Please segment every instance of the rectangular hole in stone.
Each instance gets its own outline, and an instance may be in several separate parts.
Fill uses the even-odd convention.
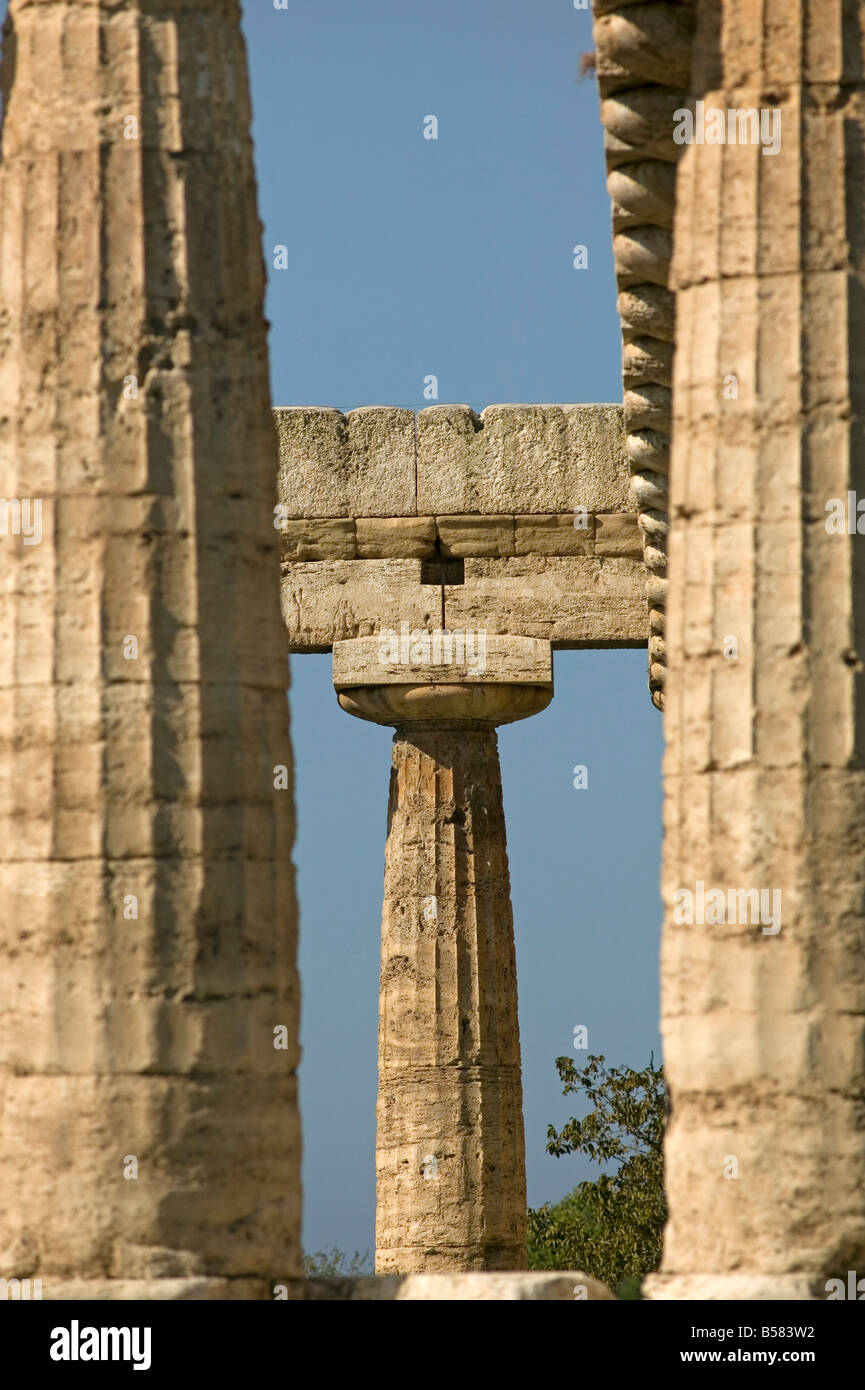
[[[465,584],[464,559],[460,558],[447,558],[438,555],[421,561],[421,585],[461,585]]]

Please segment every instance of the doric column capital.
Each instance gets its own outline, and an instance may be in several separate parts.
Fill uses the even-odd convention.
[[[552,652],[549,641],[519,636],[439,631],[406,633],[394,640],[380,636],[341,641],[334,644],[333,677],[340,706],[347,712],[373,722],[401,727],[425,724],[489,728],[531,716],[547,707],[553,695]]]

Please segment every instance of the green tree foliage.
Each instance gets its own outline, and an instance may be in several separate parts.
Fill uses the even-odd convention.
[[[570,1119],[559,1132],[548,1126],[546,1151],[557,1156],[579,1152],[600,1165],[615,1164],[614,1170],[581,1183],[560,1202],[529,1211],[529,1269],[579,1269],[615,1288],[620,1297],[637,1297],[642,1276],[659,1268],[666,1213],[663,1183],[663,1140],[667,1099],[663,1068],[651,1064],[641,1072],[625,1067],[606,1068],[604,1056],[588,1056],[586,1067],[578,1068],[569,1056],[555,1060],[564,1094],[582,1094],[592,1107],[583,1120]]]
[[[352,1277],[372,1273],[369,1251],[363,1252],[355,1251],[350,1259],[344,1251],[335,1247],[331,1250],[304,1254],[304,1272],[307,1278],[331,1278]]]

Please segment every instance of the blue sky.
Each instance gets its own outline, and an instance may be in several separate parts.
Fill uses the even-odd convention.
[[[249,51],[259,192],[269,277],[268,308],[274,404],[423,406],[424,377],[439,377],[439,403],[620,401],[620,349],[597,91],[593,81],[577,82],[579,55],[592,47],[590,14],[565,0],[290,0],[283,11],[267,0],[246,0],[244,24]],[[579,1160],[545,1155],[546,1126],[569,1118],[573,1104],[561,1096],[553,1058],[570,1051],[576,1025],[589,1027],[589,1050],[636,1067],[659,1055],[658,992],[661,720],[647,696],[645,651],[557,653],[555,700],[545,713],[500,731],[517,947],[530,1202],[557,1199],[591,1170]],[[297,770],[303,1000],[301,1098],[304,1128],[305,1248],[372,1249],[374,1241],[374,1155],[378,957],[391,732],[343,715],[331,690],[329,657],[293,658],[292,714]],[[272,269],[273,246],[288,247],[288,269]],[[573,789],[572,768],[587,765],[589,788]],[[572,268],[576,244],[588,247],[588,269]],[[437,117],[439,140],[424,140],[424,118]]]

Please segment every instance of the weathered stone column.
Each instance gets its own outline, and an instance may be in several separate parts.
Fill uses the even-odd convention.
[[[674,239],[677,309],[666,719],[663,992],[665,1064],[673,1097],[665,1161],[670,1211],[662,1273],[650,1282],[651,1297],[686,1299],[826,1298],[826,1279],[865,1269],[865,539],[856,533],[855,495],[865,496],[865,311],[865,85],[865,7],[829,0],[760,6],[748,0],[698,3],[691,96],[741,132],[736,143],[691,143],[679,167]],[[767,112],[762,145],[749,132],[748,110]]]
[[[299,1141],[295,1094],[297,1007],[286,657],[273,512],[277,456],[269,407],[262,262],[250,141],[246,62],[235,0],[52,0],[11,0],[3,45],[3,157],[0,169],[0,495],[28,505],[0,533],[4,597],[0,665],[0,941],[4,985],[0,1027],[0,1277],[41,1277],[44,1298],[273,1298],[272,1284],[299,1274]]]
[[[496,726],[543,710],[553,696],[550,643],[528,638],[486,638],[482,670],[431,660],[429,651],[408,665],[392,660],[376,638],[338,642],[334,648],[334,679],[342,708],[362,718],[396,726],[390,789],[383,917],[379,1039],[376,1272],[523,1269],[526,1261],[526,1190],[515,956]]]

